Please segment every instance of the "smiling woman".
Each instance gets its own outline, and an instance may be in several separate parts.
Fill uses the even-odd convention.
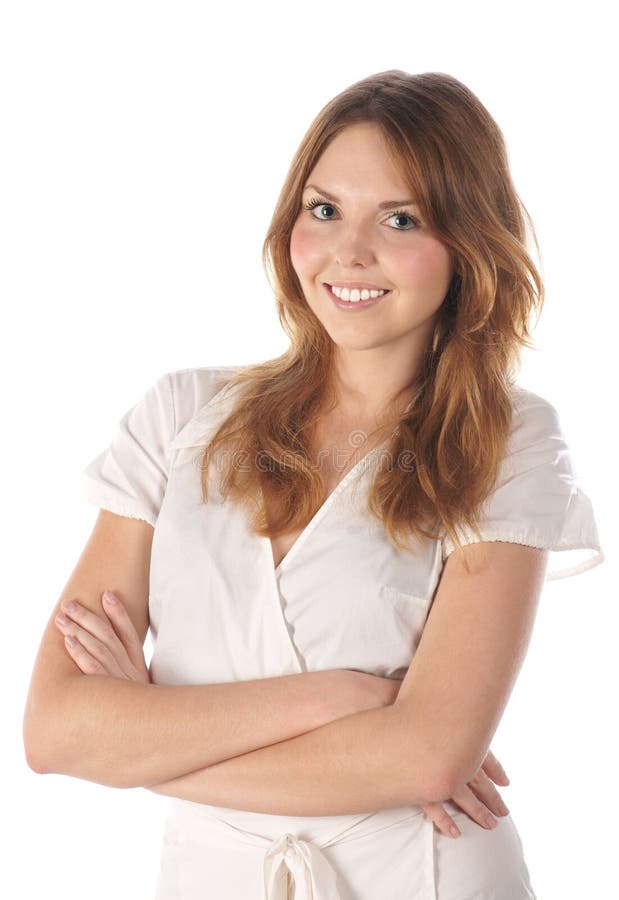
[[[291,260],[307,302],[334,343],[340,378],[346,380],[359,379],[365,388],[373,381],[374,400],[380,409],[385,399],[385,386],[367,371],[373,357],[389,358],[387,391],[407,389],[418,377],[425,348],[429,342],[453,275],[454,266],[451,251],[433,230],[411,214],[417,208],[412,200],[384,200],[390,196],[406,196],[408,187],[391,158],[389,145],[379,124],[370,122],[347,126],[335,136],[322,153],[311,174],[312,182],[336,186],[339,199],[310,183],[303,190],[306,200],[292,230],[290,242]],[[359,289],[368,286],[384,292],[378,297],[363,296]],[[367,316],[342,317],[340,309],[347,312],[367,310]],[[324,289],[325,284],[340,287],[339,298]],[[363,399],[365,407],[370,400],[366,390]],[[363,281],[356,280],[363,271]]]
[[[557,412],[548,401],[516,384],[520,350],[530,342],[529,317],[542,306],[543,287],[526,245],[526,215],[511,180],[502,133],[483,105],[460,81],[441,73],[409,74],[395,69],[370,76],[340,93],[316,116],[292,160],[264,243],[263,256],[290,347],[281,357],[252,365],[182,369],[165,374],[123,415],[113,442],[84,469],[83,496],[110,513],[88,557],[91,569],[73,584],[89,599],[76,623],[61,626],[84,643],[72,657],[87,679],[64,677],[48,629],[37,664],[26,720],[40,771],[58,771],[119,786],[144,786],[169,798],[157,900],[198,900],[204,897],[335,900],[463,900],[535,899],[519,833],[493,785],[506,782],[489,748],[525,657],[545,580],[581,572],[603,560],[591,502],[579,486]],[[123,533],[133,537],[139,562],[141,611],[98,623],[96,599]],[[149,683],[135,683],[144,673],[129,619],[144,638],[146,604],[154,644]],[[44,661],[56,659],[55,702],[45,704]],[[124,582],[136,567],[125,554]],[[447,837],[456,822],[464,840]]]

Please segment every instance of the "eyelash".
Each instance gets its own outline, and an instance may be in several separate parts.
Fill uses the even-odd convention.
[[[320,198],[314,198],[304,205],[303,208],[310,211],[318,206],[325,205],[335,207],[332,203],[318,199]],[[419,221],[404,210],[395,210],[388,216],[391,218],[398,215],[408,217],[414,224],[414,226],[419,227]],[[413,228],[396,228],[395,231],[405,231],[414,230]],[[321,221],[329,221],[328,219],[324,219]]]

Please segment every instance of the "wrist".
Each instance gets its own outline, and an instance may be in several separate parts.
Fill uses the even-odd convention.
[[[325,677],[322,683],[318,687],[321,697],[322,714],[324,718],[324,724],[380,705],[376,701],[371,702],[367,688],[366,681],[367,676],[363,673],[346,669],[338,670],[330,670],[322,673]]]

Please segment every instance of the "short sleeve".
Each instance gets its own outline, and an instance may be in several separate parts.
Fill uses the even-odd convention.
[[[482,540],[513,542],[550,550],[546,581],[574,575],[596,566],[604,560],[591,501],[582,488],[563,434],[556,409],[545,399],[521,388],[516,388],[513,417],[506,454],[502,462],[495,488],[484,505],[479,524]],[[467,528],[458,528],[458,533],[464,544],[478,542],[477,535]],[[454,543],[445,535],[442,541],[443,562],[454,549]]]
[[[170,446],[175,432],[175,413],[171,377],[166,373],[152,385],[135,405],[122,415],[109,447],[93,459],[81,473],[80,493],[83,500],[122,516],[141,519],[155,527],[165,492],[171,458]]]

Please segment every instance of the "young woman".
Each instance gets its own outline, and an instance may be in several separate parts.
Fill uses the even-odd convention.
[[[591,503],[577,482],[556,410],[547,400],[515,384],[522,346],[530,346],[529,317],[543,306],[543,284],[525,245],[527,216],[511,181],[503,135],[481,102],[457,79],[441,73],[410,74],[397,70],[370,76],[339,94],[317,115],[294,157],[265,240],[264,260],[290,347],[280,358],[253,365],[187,369],[164,374],[122,418],[113,442],[83,472],[85,497],[102,508],[92,536],[49,621],[34,669],[25,719],[26,748],[31,767],[123,787],[141,786],[170,797],[158,888],[158,900],[216,897],[312,900],[441,900],[534,898],[520,837],[494,785],[509,783],[489,748],[525,656],[544,579],[579,573],[603,560]],[[141,649],[149,626],[155,643],[149,672]],[[101,596],[106,587],[117,597],[111,605]]]

